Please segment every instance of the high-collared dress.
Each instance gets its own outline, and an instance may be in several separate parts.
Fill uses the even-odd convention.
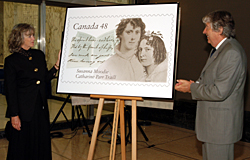
[[[165,60],[158,65],[153,71],[152,73],[148,74],[145,73],[144,77],[143,77],[142,81],[151,82],[166,82],[167,80],[168,67],[168,63],[167,59]]]

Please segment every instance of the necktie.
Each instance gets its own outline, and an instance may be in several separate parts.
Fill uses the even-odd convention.
[[[210,58],[211,57],[212,57],[213,54],[216,50],[216,48],[213,48],[211,52]]]

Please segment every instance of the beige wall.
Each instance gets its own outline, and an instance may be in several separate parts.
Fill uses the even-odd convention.
[[[212,11],[217,10],[226,10],[232,13],[234,17],[236,25],[236,36],[237,40],[241,43],[246,52],[248,59],[248,77],[246,85],[245,100],[245,110],[250,111],[250,84],[249,74],[250,68],[250,44],[249,46],[250,24],[249,20],[250,18],[250,0],[212,0],[207,1],[201,0],[178,0],[180,4],[181,10],[180,38],[179,43],[179,50],[177,67],[177,78],[182,78],[196,80],[205,64],[208,57],[209,51],[211,50],[211,46],[207,44],[206,38],[202,33],[204,26],[201,20],[203,16]],[[183,99],[187,100],[191,100],[190,94],[186,94],[178,92],[176,92],[175,100],[179,100]],[[174,2],[169,0],[151,0],[150,3],[159,3]]]
[[[64,29],[64,25],[66,10],[66,8],[62,7],[60,7],[46,6],[46,54],[47,64],[48,68],[51,68],[55,64],[58,57],[58,53],[61,49],[61,45],[62,33]],[[52,95],[56,96],[65,97],[68,95],[62,94],[60,95],[56,94],[56,91],[57,79],[53,79],[51,82],[52,90]]]
[[[20,23],[27,23],[32,24],[35,28],[36,32],[38,32],[39,22],[38,16],[39,12],[39,7],[38,5],[28,4],[19,3],[9,2],[3,2],[3,52],[4,58],[8,56],[10,53],[8,49],[8,37],[14,25]],[[34,48],[38,48],[37,45],[36,40]],[[0,61],[0,63],[3,59],[3,57]],[[37,41],[37,36],[36,39]]]
[[[3,42],[4,44],[3,39],[3,20],[2,22],[3,18],[3,3],[5,2],[1,1],[0,2],[0,64],[4,63],[3,62]]]
[[[111,2],[121,4],[132,4],[132,0],[101,0],[107,2]]]
[[[38,5],[19,3],[10,2],[6,2],[0,1],[0,19],[4,21],[0,21],[0,64],[3,63],[5,57],[11,54],[8,49],[8,37],[14,25],[20,23],[27,23],[31,24],[35,27],[36,33],[36,39],[34,48],[38,48],[37,40],[39,33],[39,7]],[[58,52],[60,51],[61,47],[61,40],[62,34],[64,27],[64,21],[65,17],[66,9],[65,7],[60,7],[46,6],[46,51],[45,51],[47,63],[49,70],[54,65],[56,61],[58,56]],[[56,79],[53,79],[51,83],[52,87],[52,95],[65,97],[67,95],[56,95],[56,86],[57,84]]]

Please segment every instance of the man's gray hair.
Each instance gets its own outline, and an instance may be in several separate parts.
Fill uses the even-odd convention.
[[[204,18],[203,16],[202,20],[204,24],[209,23],[211,24],[211,29],[217,32],[218,32],[221,27],[223,28],[222,36],[223,35],[227,37],[227,38],[234,37],[235,37],[235,24],[232,16],[229,12],[225,11],[215,11],[210,13],[208,13]]]

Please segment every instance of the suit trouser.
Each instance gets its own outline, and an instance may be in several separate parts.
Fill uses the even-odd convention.
[[[202,148],[203,160],[234,160],[234,143],[232,144],[213,144],[204,142],[202,145]]]

